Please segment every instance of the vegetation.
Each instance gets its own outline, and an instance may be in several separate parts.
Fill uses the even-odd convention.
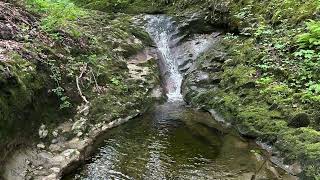
[[[41,25],[42,29],[48,32],[52,32],[52,33],[56,32],[60,29],[64,29],[71,33],[75,36],[79,37],[80,35],[79,26],[73,22],[78,20],[78,19],[83,17],[87,15],[86,11],[76,6],[71,2],[68,0],[58,0],[60,1],[52,0],[25,0],[26,6],[29,10],[39,14],[44,14],[45,16],[43,17],[41,21]]]
[[[199,58],[198,70],[202,70],[200,65],[210,62],[215,58],[224,63],[216,65],[222,70],[211,76],[220,77],[219,90],[210,89],[206,92],[199,93],[188,90],[187,99],[195,104],[203,106],[207,109],[217,109],[228,119],[234,123],[243,134],[252,137],[256,137],[265,142],[275,145],[285,158],[286,162],[291,163],[297,160],[305,167],[300,177],[314,179],[319,178],[319,155],[317,150],[319,141],[319,80],[319,21],[318,16],[320,8],[319,1],[314,0],[304,1],[233,1],[225,2],[204,0],[204,6],[197,3],[200,8],[211,4],[213,8],[207,9],[207,15],[214,14],[218,17],[228,17],[226,22],[223,23],[229,28],[229,32],[224,36],[220,43],[220,48],[216,47]],[[183,1],[178,8],[191,12],[200,11],[191,2]],[[218,23],[227,19],[213,18],[208,18],[209,23]],[[218,56],[217,51],[224,51],[228,54],[224,57]],[[192,74],[187,77],[192,81]],[[220,9],[228,9],[223,11]]]
[[[125,60],[152,43],[147,34],[132,24],[132,14],[143,13],[157,13],[164,12],[180,18],[190,17],[195,14],[203,23],[197,27],[201,33],[209,31],[203,24],[224,29],[224,33],[219,44],[197,59],[197,71],[205,71],[202,65],[209,62],[220,68],[220,72],[206,72],[219,79],[219,83],[214,85],[218,88],[207,88],[206,91],[194,92],[188,88],[195,75],[191,73],[186,76],[185,88],[187,101],[207,109],[217,109],[230,121],[234,123],[242,134],[258,139],[273,145],[281,152],[286,162],[291,163],[297,161],[301,162],[304,171],[299,175],[303,178],[319,179],[320,175],[320,131],[320,18],[320,2],[316,0],[272,0],[268,1],[232,0],[224,1],[218,0],[85,0],[22,0],[15,2],[32,14],[14,8],[18,15],[15,22],[1,14],[8,23],[15,23],[15,32],[1,39],[14,41],[21,48],[9,50],[6,54],[6,61],[0,61],[0,106],[1,126],[0,139],[8,138],[9,132],[2,130],[12,127],[9,131],[15,131],[13,124],[21,122],[26,116],[29,121],[42,110],[41,106],[48,104],[53,107],[48,111],[66,114],[73,113],[78,105],[87,103],[79,95],[79,88],[92,106],[89,116],[91,121],[100,122],[122,116],[134,106],[140,106],[144,101],[144,89],[138,86],[138,82],[128,80],[128,71]],[[45,121],[54,121],[55,117],[48,117],[48,113],[43,113],[38,119],[45,117]],[[43,102],[36,102],[38,96],[44,98]],[[40,21],[35,18],[24,18],[39,15]],[[14,116],[23,110],[21,118]],[[218,55],[222,51],[226,56]],[[136,103],[127,103],[129,99]],[[75,82],[80,79],[80,84]]]
[[[71,119],[75,121],[80,117],[76,115],[78,108],[87,104],[90,108],[90,112],[87,117],[92,124],[109,121],[129,114],[137,108],[143,108],[142,104],[147,105],[149,101],[145,87],[157,81],[157,75],[150,77],[148,82],[138,82],[129,79],[128,69],[125,60],[151,44],[149,37],[138,27],[133,24],[130,15],[118,14],[111,14],[80,8],[68,0],[25,0],[12,3],[0,3],[4,10],[0,15],[9,27],[15,27],[8,35],[0,38],[1,46],[9,41],[13,43],[5,46],[4,55],[0,61],[0,155],[0,169],[9,152],[17,146],[30,141],[24,139],[38,139],[37,130],[42,123],[49,127],[49,132],[61,123]],[[1,31],[1,36],[6,34],[5,29]],[[149,64],[151,68],[156,64]]]

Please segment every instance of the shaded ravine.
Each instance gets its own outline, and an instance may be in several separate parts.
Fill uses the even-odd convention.
[[[242,179],[246,180],[251,178],[260,168],[263,165],[262,169],[257,173],[256,179],[296,179],[288,175],[279,168],[274,167],[268,162],[264,164],[263,156],[259,155],[262,150],[254,143],[242,138],[234,131],[221,126],[211,117],[209,113],[198,111],[186,106],[183,102],[181,92],[181,88],[182,76],[179,71],[177,58],[171,47],[175,45],[174,36],[179,32],[174,26],[174,22],[169,18],[165,16],[146,16],[147,24],[146,29],[157,45],[162,56],[163,60],[160,64],[162,71],[163,83],[169,101],[160,105],[156,105],[142,116],[131,121],[126,124],[111,130],[106,135],[106,139],[94,157],[84,166],[73,174],[63,179]]]

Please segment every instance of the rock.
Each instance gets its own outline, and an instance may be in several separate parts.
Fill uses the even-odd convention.
[[[270,177],[272,177],[272,179],[280,179],[280,177],[281,177],[279,173],[273,166],[273,165],[268,162],[267,161],[265,168],[266,166],[266,170]]]
[[[78,132],[77,135],[77,137],[81,137],[83,134],[83,132]]]
[[[62,151],[62,155],[68,159],[70,159],[75,156],[79,155],[80,153],[78,150],[74,149],[69,149],[65,150],[63,153]]]
[[[290,166],[291,173],[294,173],[292,174],[297,175],[301,173],[302,172],[302,168],[300,164],[297,162],[291,165]]]
[[[56,137],[58,136],[58,130],[54,130],[52,133],[53,136]]]
[[[315,119],[314,117],[314,122],[317,127],[319,127],[318,130],[320,130],[320,115],[316,115]]]
[[[60,165],[63,161],[64,163],[65,159],[62,155],[57,155],[59,156],[54,156],[51,160],[50,158],[50,163],[53,165]]]
[[[52,144],[49,146],[49,150],[53,152],[61,152],[63,150],[64,146],[57,144]]]
[[[308,114],[304,113],[299,113],[297,114],[289,121],[288,126],[291,127],[297,128],[304,127],[308,127],[310,124],[310,119]]]
[[[37,143],[37,148],[42,149],[46,148],[44,147],[46,146],[42,143],[38,144]]]
[[[45,180],[56,180],[57,179],[57,175],[54,173],[52,174],[51,174],[43,178]]]
[[[49,169],[51,170],[55,173],[59,173],[60,172],[60,168],[56,167],[53,167]]]
[[[159,98],[163,97],[163,93],[161,87],[159,86],[157,87],[152,90],[151,97],[158,99],[161,99]]]
[[[87,119],[81,117],[80,120],[76,121],[72,126],[72,131],[78,132],[83,131],[84,131],[86,127]]]
[[[39,132],[38,133],[40,138],[42,139],[46,138],[48,134],[48,130],[46,130],[46,126],[43,124],[42,124],[39,129]]]
[[[51,143],[54,144],[55,144],[59,141],[56,139],[52,139]]]

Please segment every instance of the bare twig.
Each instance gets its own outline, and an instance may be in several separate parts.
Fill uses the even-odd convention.
[[[87,105],[89,102],[83,94],[79,84],[79,81],[82,77],[84,73],[87,69],[87,63],[81,68],[81,72],[80,75],[76,77],[76,83],[78,91],[80,96]]]
[[[91,67],[91,72],[96,86],[97,91],[99,92],[97,93],[100,93],[100,89],[95,76],[92,68]]]

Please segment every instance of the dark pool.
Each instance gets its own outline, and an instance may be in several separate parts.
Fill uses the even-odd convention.
[[[251,178],[263,163],[262,159],[257,158],[256,152],[262,151],[255,144],[239,137],[234,131],[221,127],[208,113],[199,111],[186,107],[182,103],[174,102],[156,106],[144,115],[110,131],[107,135],[103,145],[89,162],[76,173],[64,179],[90,179],[94,180],[107,179],[239,179],[250,180]],[[282,179],[294,179],[285,174],[279,169],[272,167],[267,168],[267,162],[258,174],[256,179],[272,179],[276,176],[273,171],[276,171]]]

